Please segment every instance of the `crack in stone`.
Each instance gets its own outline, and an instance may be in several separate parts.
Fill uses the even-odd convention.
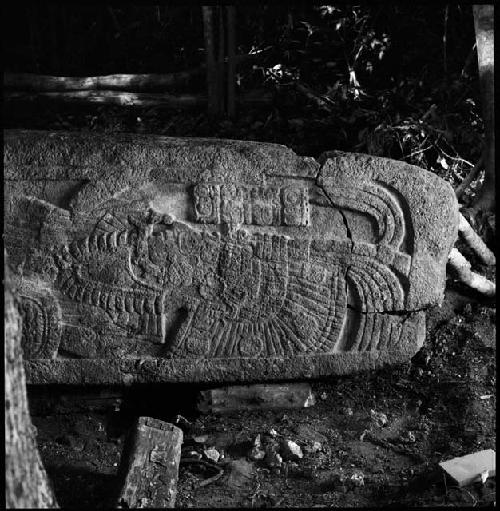
[[[428,309],[428,307],[424,307],[416,309],[406,310],[382,311],[364,311],[360,310],[356,307],[350,304],[347,304],[347,308],[355,312],[363,314],[379,314],[393,316],[406,316],[420,312],[426,312]]]

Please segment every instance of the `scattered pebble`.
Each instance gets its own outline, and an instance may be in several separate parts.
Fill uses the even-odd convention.
[[[303,454],[302,450],[298,444],[293,441],[289,440],[285,440],[281,446],[281,453],[286,460],[296,461],[303,458]]]
[[[322,444],[319,442],[314,442],[312,446],[312,452],[318,452],[322,450]]]
[[[282,466],[283,460],[282,456],[280,454],[273,451],[270,451],[266,456],[266,460],[265,458],[266,463],[269,468],[278,468]]]
[[[248,455],[248,458],[253,461],[258,461],[263,459],[266,455],[265,451],[262,448],[261,437],[259,433],[255,439],[253,443],[252,449],[250,451]]]
[[[372,409],[370,412],[371,417],[378,427],[383,427],[387,425],[388,424],[388,420],[387,415],[381,412],[378,412]]]
[[[197,436],[193,437],[193,441],[196,443],[200,443],[203,444],[207,442],[208,440],[208,435],[199,435],[201,436]]]
[[[220,458],[220,454],[218,450],[213,447],[203,451],[203,452],[207,459],[208,459],[216,463],[218,462]]]
[[[361,473],[353,473],[350,478],[351,482],[357,487],[364,486],[364,475]]]
[[[353,411],[352,408],[348,407],[344,407],[342,410],[343,414],[347,416],[351,416],[353,415]]]
[[[326,392],[322,392],[320,395],[320,399],[322,400],[326,400],[328,398],[328,394]]]
[[[406,434],[405,434],[401,436],[401,440],[406,443],[414,443],[416,440],[416,438],[413,432],[411,431],[407,431]]]

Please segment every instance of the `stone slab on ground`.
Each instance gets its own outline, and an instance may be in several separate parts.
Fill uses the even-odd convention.
[[[301,408],[313,406],[316,402],[309,383],[293,383],[284,385],[272,384],[259,384],[243,386],[232,386],[201,391],[197,405],[198,410],[204,413],[220,413],[237,411],[267,409],[294,408]]]
[[[349,373],[407,361],[422,345],[425,334],[425,308],[442,301],[448,254],[458,234],[458,205],[451,186],[433,174],[402,162],[365,155],[331,152],[317,159],[301,157],[282,145],[215,139],[181,139],[141,135],[6,130],[4,138],[4,237],[28,329],[22,330],[28,383],[119,384],[189,381],[220,383],[229,382],[281,381]]]
[[[439,466],[461,487],[466,486],[478,481],[485,480],[489,477],[494,477],[496,474],[496,455],[493,449],[488,449],[439,463]]]
[[[175,504],[179,466],[183,436],[182,430],[171,424],[148,417],[140,417],[132,433],[125,446],[120,467],[120,473],[124,475],[124,482],[118,502],[119,507],[128,508],[173,508]]]

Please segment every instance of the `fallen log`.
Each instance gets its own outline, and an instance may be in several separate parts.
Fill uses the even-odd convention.
[[[496,258],[494,254],[486,245],[479,235],[474,231],[472,227],[463,215],[460,213],[459,220],[459,224],[458,228],[459,232],[471,249],[473,249],[476,254],[483,263],[490,266],[496,265]]]
[[[188,70],[166,74],[116,74],[97,76],[80,77],[40,75],[28,73],[4,73],[4,88],[23,91],[55,92],[77,90],[81,91],[96,90],[141,90],[166,88],[187,83],[191,79],[204,73],[205,65]]]
[[[164,90],[172,87],[186,84],[191,80],[198,77],[206,72],[206,64],[201,64],[200,66],[177,72],[162,74],[149,73],[145,74],[129,74],[123,73],[106,75],[81,77],[42,75],[27,73],[4,73],[4,88],[8,90],[23,91],[51,92],[76,91],[113,90],[131,91]],[[268,54],[270,47],[258,53],[238,55],[234,56],[234,65],[250,60],[256,60]]]
[[[86,104],[90,103],[110,105],[151,107],[160,106],[183,109],[205,107],[207,103],[207,96],[202,94],[180,94],[176,95],[160,93],[138,93],[105,90],[101,91],[77,91],[55,92],[4,92],[4,101],[34,101],[45,100],[76,104]],[[241,106],[260,106],[272,104],[274,95],[268,91],[253,91],[240,95],[237,101]]]
[[[178,470],[181,454],[181,446],[183,438],[183,432],[174,425],[148,417],[140,417],[135,428],[127,440],[119,471],[124,480],[118,501],[118,508],[174,508],[177,491]]]

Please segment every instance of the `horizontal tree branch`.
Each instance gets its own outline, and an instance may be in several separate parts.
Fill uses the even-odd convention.
[[[41,75],[26,73],[4,73],[4,88],[12,90],[50,92],[77,90],[141,90],[163,88],[167,88],[186,83],[193,78],[205,72],[205,65],[189,70],[166,74],[115,74],[99,76],[78,77]]]
[[[55,92],[67,91],[116,90],[132,91],[165,90],[172,87],[185,84],[191,80],[206,72],[206,64],[194,68],[182,71],[164,74],[114,74],[98,76],[75,77],[71,76],[55,76],[26,73],[4,73],[4,88],[9,90],[24,91]],[[238,55],[234,57],[235,65],[248,60],[256,60],[269,54],[268,48],[258,53]]]
[[[161,106],[184,109],[205,107],[207,103],[207,96],[203,94],[188,94],[138,93],[104,90],[102,91],[76,91],[54,92],[4,92],[4,101],[35,101],[46,100],[77,104],[84,104],[93,103],[111,105],[148,107],[153,106]],[[265,90],[256,90],[241,95],[236,99],[240,104],[250,106],[262,106],[271,104],[273,100],[273,93]]]

